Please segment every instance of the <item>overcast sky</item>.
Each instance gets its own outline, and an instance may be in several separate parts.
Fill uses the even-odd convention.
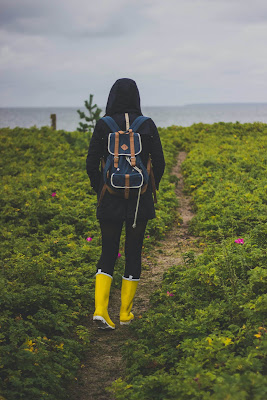
[[[0,106],[81,106],[90,93],[94,94],[94,100],[100,106],[105,105],[110,88],[116,79],[126,77],[134,79],[139,87],[142,105],[148,106],[163,105],[179,105],[196,103],[251,102],[267,102],[267,0],[65,0],[0,0],[0,81],[1,91]]]

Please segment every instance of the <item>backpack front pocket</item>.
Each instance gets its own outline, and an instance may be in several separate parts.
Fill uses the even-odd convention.
[[[122,188],[120,189],[128,188],[139,188],[143,185],[144,181],[143,176],[141,173],[135,172],[137,173],[125,174],[120,174],[116,172],[111,175],[111,185],[115,188]]]

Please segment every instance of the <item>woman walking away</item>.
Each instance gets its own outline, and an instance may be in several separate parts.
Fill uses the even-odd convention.
[[[145,230],[148,220],[155,218],[156,189],[159,190],[159,184],[165,168],[165,162],[160,139],[157,128],[151,119],[142,115],[140,104],[139,92],[135,80],[123,78],[116,81],[110,91],[107,103],[105,117],[101,118],[97,123],[90,142],[86,163],[87,171],[92,187],[97,194],[98,200],[97,215],[100,225],[102,236],[102,253],[97,265],[95,288],[95,311],[93,319],[100,329],[115,329],[115,325],[111,320],[108,313],[109,294],[113,275],[114,267],[118,254],[122,227],[125,222],[126,239],[125,244],[125,270],[122,278],[120,320],[121,325],[128,325],[134,317],[131,311],[136,290],[141,273],[141,254]],[[101,160],[101,172],[99,169]]]

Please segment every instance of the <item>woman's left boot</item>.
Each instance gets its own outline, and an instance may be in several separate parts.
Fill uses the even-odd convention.
[[[123,277],[122,281],[121,294],[121,298],[120,319],[120,325],[129,325],[134,317],[133,313],[131,311],[133,303],[133,301],[136,291],[138,283],[137,279],[136,281],[128,279],[127,279]]]
[[[110,290],[112,280],[112,276],[105,274],[101,273],[97,273],[96,277],[95,286],[95,312],[93,317],[93,321],[97,324],[99,329],[115,329],[115,324],[111,320],[108,313],[108,309]]]

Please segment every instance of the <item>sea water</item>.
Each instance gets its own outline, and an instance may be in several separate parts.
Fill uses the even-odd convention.
[[[142,107],[143,114],[152,118],[158,127],[165,127],[173,125],[186,126],[201,122],[211,124],[215,122],[234,122],[239,121],[240,123],[251,122],[262,122],[267,123],[267,103],[228,103],[226,104],[195,104],[180,106],[156,106],[158,107],[146,106]],[[28,127],[35,126],[39,127],[51,125],[50,114],[56,114],[57,118],[57,129],[62,129],[68,131],[75,131],[79,125],[80,119],[77,110],[78,108],[82,111],[87,111],[81,107],[61,107],[33,108],[0,108],[0,127],[8,127],[13,128],[17,126],[24,127]]]

